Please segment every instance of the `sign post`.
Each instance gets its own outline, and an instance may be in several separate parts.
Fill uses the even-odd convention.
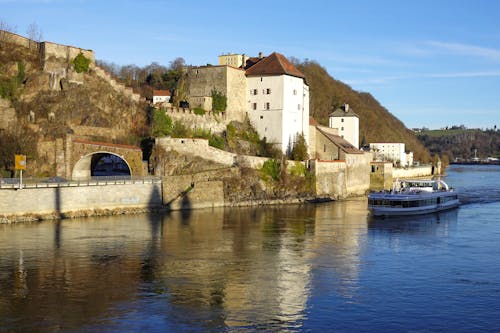
[[[22,174],[24,169],[25,171],[26,167],[26,155],[15,155],[15,168],[16,170],[20,170],[20,178],[19,189],[21,189],[23,188],[22,183]]]

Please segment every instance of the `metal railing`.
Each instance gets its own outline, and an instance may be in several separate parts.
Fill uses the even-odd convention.
[[[65,187],[92,186],[114,185],[135,184],[144,184],[161,183],[161,178],[153,176],[96,176],[88,179],[68,180],[60,177],[44,178],[23,178],[22,188],[42,188]],[[0,178],[0,189],[18,189],[20,185],[19,178]]]

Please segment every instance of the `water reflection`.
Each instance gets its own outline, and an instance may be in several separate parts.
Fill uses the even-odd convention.
[[[273,330],[293,330],[301,327],[308,314],[308,303],[315,293],[329,292],[340,297],[355,297],[366,231],[366,200],[354,200],[343,203],[272,208],[250,208],[201,210],[186,214],[182,211],[164,215],[124,216],[67,220],[39,224],[7,225],[0,227],[0,290],[1,328],[14,331],[88,330],[116,330],[131,331],[152,325],[164,328],[196,330],[249,329],[263,327]],[[314,288],[315,283],[323,283],[323,288]]]
[[[439,230],[447,232],[448,228],[455,226],[457,220],[459,208],[436,213],[412,216],[388,217],[389,218],[373,217],[369,217],[368,226],[369,230],[391,233],[406,233],[413,234],[423,233],[430,234],[435,233]]]

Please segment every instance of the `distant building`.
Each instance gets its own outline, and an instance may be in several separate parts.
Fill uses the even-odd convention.
[[[219,65],[225,65],[234,67],[238,68],[242,68],[246,66],[246,61],[250,58],[244,54],[234,54],[230,53],[228,54],[224,54],[219,56]]]
[[[164,103],[170,103],[171,93],[169,90],[153,90],[153,104]]]
[[[329,115],[329,128],[338,128],[338,134],[357,148],[359,148],[359,118],[357,114],[353,112],[347,103],[341,107],[337,109]]]
[[[267,141],[279,147],[284,153],[291,146],[296,135],[303,134],[307,143],[309,139],[309,87],[305,80],[305,76],[284,56],[276,52],[266,57],[260,57],[259,61],[246,70],[248,101],[247,107],[249,119],[261,137],[266,137]]]
[[[405,151],[405,143],[370,143],[370,150],[373,152],[375,161],[391,161],[394,163],[399,163],[400,166],[409,166],[413,164],[413,153],[411,152],[407,154]]]

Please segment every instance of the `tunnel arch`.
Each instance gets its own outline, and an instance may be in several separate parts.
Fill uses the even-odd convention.
[[[107,151],[98,151],[86,155],[80,158],[74,165],[72,173],[72,179],[77,180],[91,179],[92,177],[105,176],[132,176],[132,170],[128,162],[123,156]]]

